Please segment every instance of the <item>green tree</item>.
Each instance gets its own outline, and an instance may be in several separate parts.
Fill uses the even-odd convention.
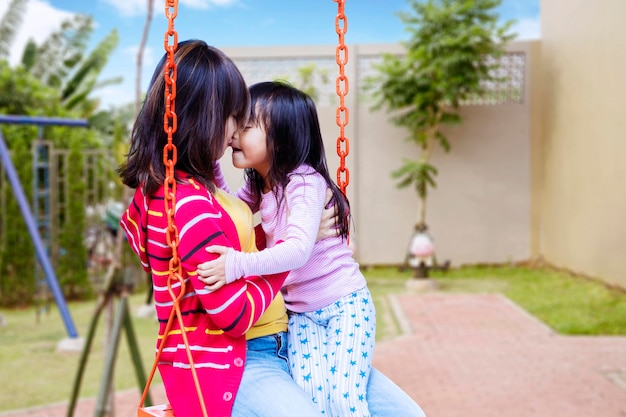
[[[0,253],[0,304],[8,306],[23,306],[31,304],[35,298],[37,285],[35,270],[36,261],[33,244],[17,201],[14,197],[12,188],[8,184],[1,190],[4,194],[6,222],[7,227],[3,231],[3,244]],[[25,194],[32,195],[32,158],[29,148],[29,136],[36,134],[36,127],[13,126],[2,131],[9,130],[13,139],[12,159],[21,162],[15,166]]]
[[[2,191],[5,203],[1,215],[7,226],[1,230],[3,245],[0,245],[0,305],[30,305],[37,295],[37,279],[41,278],[36,273],[37,262],[31,238],[25,223],[23,214],[14,196],[14,191],[7,181],[3,181]],[[0,60],[0,114],[49,115],[59,114],[57,92],[43,85],[22,67],[11,69],[5,60]],[[37,126],[11,125],[1,124],[3,138],[11,151],[11,156],[25,195],[29,197],[33,195],[33,172],[31,144],[38,135]],[[5,172],[0,172],[4,176]]]
[[[55,90],[44,85],[24,69],[23,67],[11,68],[6,61],[0,59],[0,113],[7,114],[40,115],[54,114],[59,112],[57,94]]]
[[[104,86],[121,82],[121,77],[99,81],[98,79],[119,41],[117,30],[113,29],[91,52],[87,51],[94,28],[93,18],[85,15],[76,15],[62,22],[61,26],[38,46],[31,38],[27,44],[22,54],[21,66],[39,80],[44,85],[55,89],[65,109],[77,111],[78,117],[88,117],[95,112],[99,104],[97,99],[89,97],[95,90]],[[14,39],[22,24],[22,17],[28,0],[13,0],[0,22],[0,59],[8,60]]]
[[[13,0],[0,22],[0,114],[14,114],[68,118],[89,118],[94,115],[99,102],[89,97],[94,90],[115,80],[100,82],[98,78],[118,41],[117,31],[112,31],[91,51],[87,50],[93,30],[93,19],[85,16],[77,16],[65,22],[40,45],[31,40],[23,51],[21,64],[12,69],[7,61],[15,35],[21,26],[23,13],[27,0]],[[82,149],[99,148],[117,142],[127,127],[112,114],[106,117],[108,123],[96,124],[88,129],[53,126],[44,127],[0,125],[27,196],[32,196],[32,158],[30,148],[34,140],[40,136],[52,142],[56,148],[70,148],[69,176],[70,180],[69,195],[65,196],[65,210],[61,215],[58,247],[51,248],[52,253],[62,252],[63,256],[53,257],[58,278],[66,295],[73,298],[88,296],[91,290],[86,273],[86,249],[83,243],[86,225],[86,210],[84,202],[85,186],[82,169]],[[0,232],[3,244],[0,248],[0,304],[31,303],[35,294],[35,259],[31,241],[18,206],[13,197],[11,187],[4,185],[0,191],[4,194],[3,219],[10,219],[10,227],[4,227]],[[106,172],[113,173],[116,166],[110,159],[98,161]],[[57,197],[65,194],[52,183],[51,193]]]
[[[0,59],[4,59],[8,60],[15,37],[22,23],[22,19],[25,11],[28,0],[12,0],[5,14],[0,21]]]
[[[69,184],[69,194],[66,201],[66,209],[63,216],[60,237],[60,253],[58,259],[57,274],[65,295],[69,299],[78,299],[90,295],[91,289],[87,269],[87,249],[84,244],[84,240],[86,225],[86,220],[84,204],[85,196],[85,182],[84,178],[81,139],[74,131],[70,143],[70,148],[68,158],[68,176],[73,179]]]
[[[375,109],[385,108],[391,115],[391,119],[395,124],[407,128],[411,136],[407,138],[419,147],[421,155],[415,160],[404,159],[402,166],[391,175],[398,180],[398,187],[414,186],[419,198],[418,226],[425,227],[428,190],[436,186],[437,168],[430,163],[433,147],[438,143],[447,153],[450,149],[450,144],[441,127],[462,122],[459,110],[461,102],[485,94],[485,82],[499,80],[494,71],[499,64],[499,59],[505,52],[506,45],[515,35],[509,33],[513,20],[501,23],[495,9],[501,4],[501,0],[409,0],[412,11],[398,14],[410,35],[410,39],[404,43],[407,52],[401,56],[386,54],[375,75],[368,80],[368,89],[374,92]]]
[[[283,80],[293,85],[307,94],[315,101],[320,100],[318,88],[329,83],[329,77],[328,70],[319,67],[313,63],[311,63],[298,68],[297,69],[297,79],[293,80],[288,76],[282,76],[277,79]]]
[[[104,86],[121,82],[120,78],[109,79],[99,82],[98,78],[116,47],[119,40],[117,30],[113,29],[91,52],[87,53],[88,44],[94,29],[92,17],[77,15],[71,19],[64,21],[59,29],[51,34],[41,45],[34,47],[34,42],[30,41],[26,48],[21,62],[34,76],[43,81],[45,85],[55,88],[58,92],[61,103],[66,109],[77,110],[81,117],[87,117],[94,113],[99,104],[98,100],[89,97],[93,91]]]

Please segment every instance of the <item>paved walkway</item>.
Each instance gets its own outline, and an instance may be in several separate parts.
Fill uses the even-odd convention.
[[[393,379],[421,404],[428,417],[626,417],[626,337],[567,337],[558,335],[506,298],[499,295],[458,295],[427,293],[392,297],[391,301],[405,333],[392,341],[381,342],[377,345],[374,362],[375,366]],[[40,408],[0,413],[0,417],[64,417],[67,409],[66,402]],[[139,395],[135,390],[116,393],[116,416],[123,417],[135,416]],[[94,399],[80,401],[75,417],[89,417],[93,415]],[[165,401],[161,387],[154,387],[152,394],[156,402]]]

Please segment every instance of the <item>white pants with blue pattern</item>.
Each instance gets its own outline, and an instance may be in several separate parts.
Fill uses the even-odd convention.
[[[335,417],[366,417],[370,415],[366,398],[367,386],[372,364],[372,359],[375,343],[376,317],[375,308],[369,290],[364,288],[342,298],[330,305],[314,312],[289,313],[288,347],[290,370],[293,378],[312,398],[324,415]]]

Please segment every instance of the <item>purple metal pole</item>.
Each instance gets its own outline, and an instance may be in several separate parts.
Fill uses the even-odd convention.
[[[88,123],[86,120],[68,119],[61,118],[41,117],[36,117],[12,115],[0,115],[0,123],[19,124],[49,125],[62,126],[88,127]]]
[[[9,180],[27,226],[39,260],[46,276],[47,281],[55,299],[66,327],[69,338],[77,338],[78,334],[75,327],[68,309],[62,292],[48,256],[46,250],[35,223],[34,218],[15,168],[9,155],[9,150],[0,131],[0,156]],[[5,116],[1,116],[0,121],[5,121]],[[31,120],[28,124],[37,124]]]

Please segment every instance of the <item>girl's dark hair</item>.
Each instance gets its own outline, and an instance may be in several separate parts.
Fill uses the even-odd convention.
[[[293,171],[302,164],[307,164],[324,177],[333,194],[330,204],[337,208],[338,213],[336,226],[340,231],[342,237],[347,238],[349,233],[350,215],[348,199],[330,177],[315,103],[309,95],[282,81],[260,82],[250,87],[251,102],[249,123],[262,126],[266,133],[267,149],[271,159],[271,165],[267,180],[272,186],[282,189],[283,200],[285,188],[289,181]],[[246,178],[251,184],[258,202],[263,190],[264,180],[256,170],[247,168],[245,172]]]
[[[177,130],[172,138],[177,150],[176,168],[188,173],[213,193],[214,183],[213,163],[220,157],[225,145],[225,125],[228,118],[233,114],[239,127],[244,124],[250,109],[250,96],[243,77],[233,62],[221,51],[199,40],[179,41],[175,56],[177,79],[176,83],[175,112],[177,116]],[[164,131],[165,95],[164,71],[167,55],[164,55],[155,69],[145,100],[133,127],[129,152],[126,161],[119,170],[122,181],[131,188],[143,187],[147,196],[155,192],[164,182],[166,173],[163,158],[163,149],[167,142],[167,135]]]

